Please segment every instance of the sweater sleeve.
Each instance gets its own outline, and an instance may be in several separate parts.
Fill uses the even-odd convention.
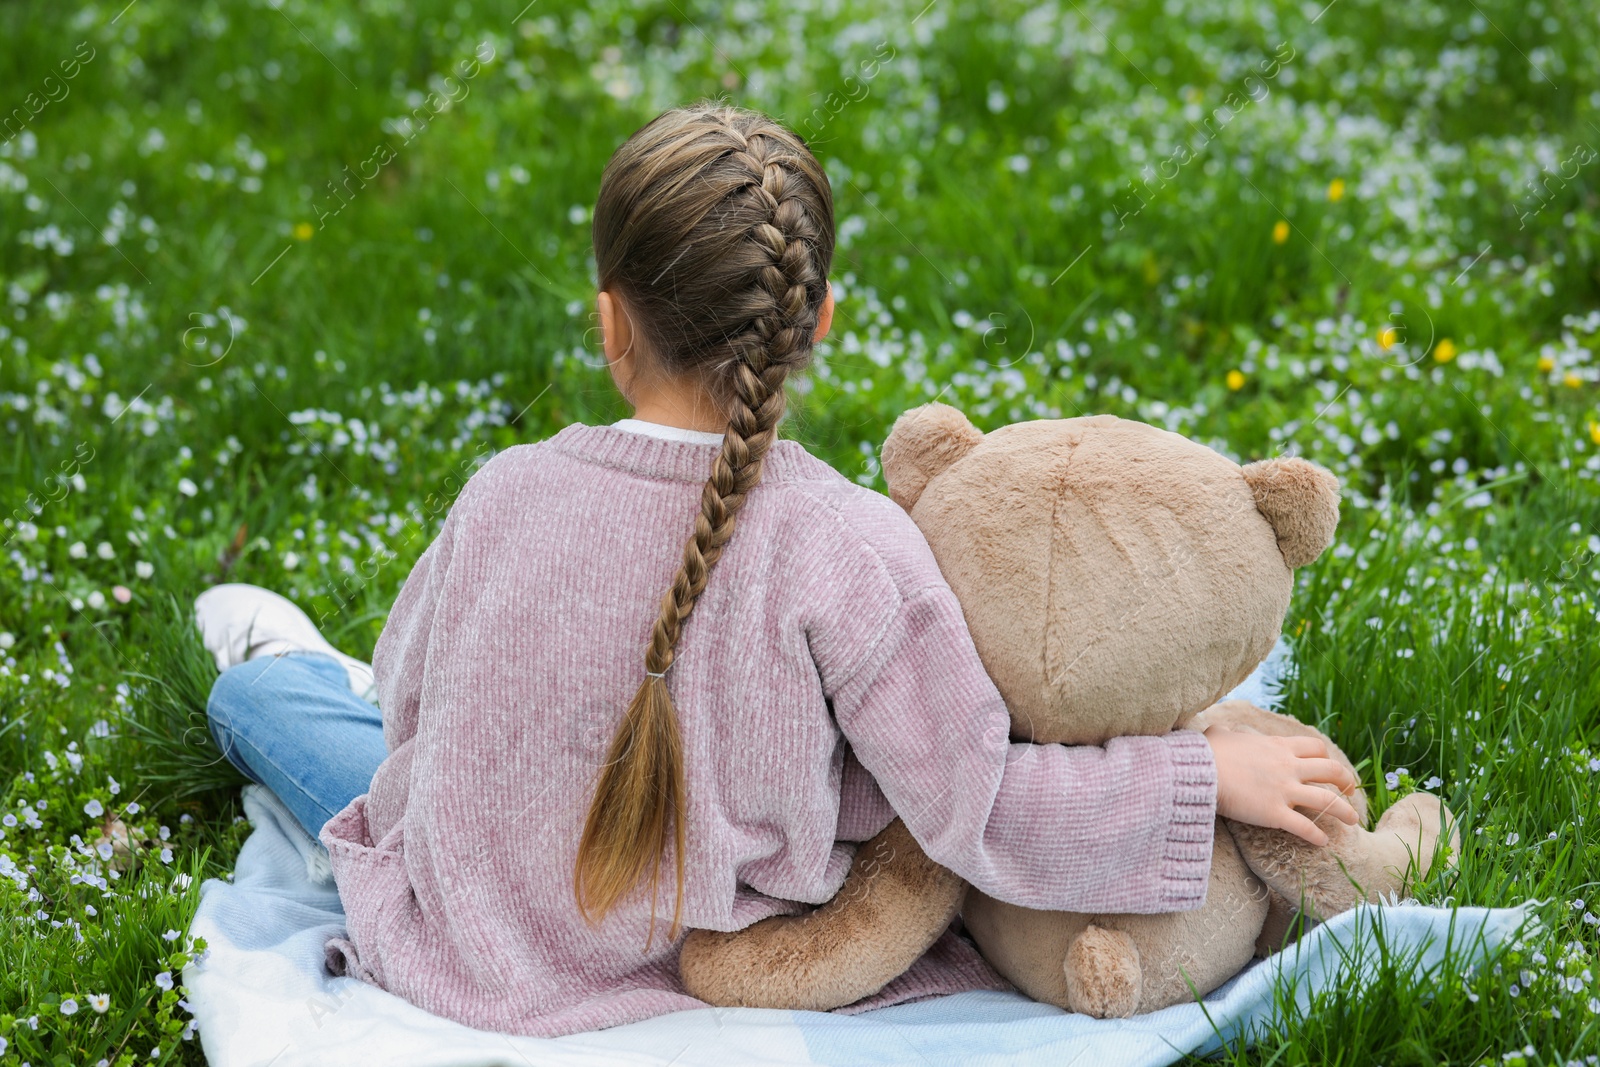
[[[1208,743],[1198,732],[1179,731],[1163,736],[1113,739],[1103,746],[1010,743],[1010,720],[1001,696],[981,663],[954,594],[941,581],[904,598],[848,670],[830,680],[826,664],[818,663],[839,726],[857,756],[928,855],[994,898],[1028,907],[1086,912],[1155,913],[1197,908],[1203,902],[1208,884],[1215,817],[1215,769]]]
[[[392,753],[415,735],[432,624],[451,557],[455,527],[453,510],[439,533],[417,561],[403,585],[376,644],[372,663],[387,750]]]

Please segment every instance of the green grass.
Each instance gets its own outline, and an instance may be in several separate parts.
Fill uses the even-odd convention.
[[[852,477],[881,488],[875,450],[898,411],[938,395],[989,428],[1019,419],[1107,411],[1172,427],[1241,458],[1296,451],[1336,469],[1348,489],[1339,545],[1303,575],[1289,623],[1301,660],[1288,709],[1326,729],[1362,766],[1377,805],[1429,779],[1470,826],[1458,868],[1428,880],[1425,900],[1500,906],[1537,898],[1543,924],[1495,968],[1418,976],[1402,957],[1296,1007],[1237,1058],[1251,1063],[1561,1063],[1599,1048],[1600,877],[1600,559],[1597,199],[1600,25],[1578,0],[1303,4],[1225,0],[787,4],[470,2],[52,4],[25,0],[0,7],[0,215],[0,773],[5,813],[0,882],[0,1061],[39,1064],[201,1059],[160,972],[180,969],[199,880],[227,872],[242,838],[232,774],[207,744],[202,715],[209,668],[183,621],[193,594],[219,579],[259,582],[295,597],[352,653],[368,654],[398,587],[468,474],[493,450],[624,413],[596,362],[586,215],[608,152],[661,107],[719,93],[805,129],[833,179],[840,223],[838,325],[785,430]],[[115,810],[135,848],[107,865],[93,848]],[[400,125],[435,87],[460,99],[419,127]]]

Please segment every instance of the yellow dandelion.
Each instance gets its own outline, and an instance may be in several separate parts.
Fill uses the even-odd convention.
[[[1457,356],[1457,347],[1450,338],[1443,338],[1434,346],[1433,359],[1440,364],[1449,362]]]
[[[1596,445],[1600,445],[1600,423],[1591,420],[1587,425],[1588,433],[1591,439]]]
[[[1576,389],[1584,383],[1581,377],[1574,372],[1568,371],[1563,378],[1563,384],[1568,387]]]
[[[1547,374],[1555,369],[1555,360],[1551,357],[1546,355],[1539,358],[1537,365],[1538,371]]]
[[[1346,186],[1344,180],[1340,178],[1335,178],[1330,183],[1327,189],[1327,196],[1330,201],[1337,202],[1341,200],[1345,193]]]
[[[1399,340],[1399,333],[1397,329],[1393,327],[1386,327],[1379,332],[1377,340],[1379,345],[1382,350],[1386,351],[1392,348]]]
[[[1246,379],[1245,375],[1238,369],[1232,369],[1227,374],[1225,379],[1228,390],[1237,391],[1241,389],[1245,383]]]
[[[1279,220],[1275,225],[1272,232],[1272,237],[1275,244],[1282,244],[1286,242],[1290,234],[1290,224],[1285,220]]]
[[[293,234],[296,239],[300,241],[309,241],[313,236],[315,231],[313,225],[309,222],[302,221],[296,224],[293,229]]]

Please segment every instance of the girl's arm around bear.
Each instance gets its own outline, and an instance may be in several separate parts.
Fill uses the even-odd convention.
[[[1199,907],[1208,885],[1216,810],[1216,769],[1207,739],[1196,731],[1115,739],[1100,747],[1011,743],[1008,710],[978,656],[958,603],[911,521],[893,504],[865,507],[859,497],[840,511],[858,536],[859,557],[826,573],[810,644],[837,722],[858,759],[929,856],[995,898],[1027,907],[1092,912],[1155,913]]]

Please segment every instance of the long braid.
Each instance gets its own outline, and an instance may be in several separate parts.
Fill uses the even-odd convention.
[[[683,621],[688,618],[724,545],[731,537],[736,516],[748,493],[760,480],[763,459],[771,445],[786,405],[784,382],[795,364],[794,356],[810,348],[809,332],[799,325],[805,317],[808,291],[815,281],[812,263],[799,240],[806,221],[798,201],[782,199],[787,175],[779,161],[760,166],[752,158],[749,165],[763,176],[759,189],[771,203],[774,221],[755,226],[751,237],[768,250],[773,261],[759,270],[755,286],[771,298],[771,310],[754,321],[748,334],[731,341],[740,356],[733,370],[733,400],[723,444],[704,489],[694,536],[686,543],[683,561],[671,589],[666,593],[646,657],[647,672],[662,673],[670,666]],[[780,223],[789,222],[789,234]]]
[[[729,217],[751,217],[740,248],[748,262],[745,288],[721,300],[737,327],[698,355],[726,409],[728,427],[701,494],[700,508],[673,582],[662,598],[645,652],[645,677],[613,739],[589,811],[575,869],[575,893],[583,913],[599,919],[648,874],[652,892],[652,922],[669,827],[676,869],[676,897],[669,937],[677,937],[683,904],[686,811],[687,805],[681,737],[666,680],[682,631],[733,531],[737,515],[757,482],[785,408],[786,377],[806,364],[817,324],[832,246],[832,210],[824,176],[799,140],[758,115],[731,109],[702,109],[672,114],[710,119],[701,125],[723,135],[726,148],[712,159],[718,177],[733,176],[726,195],[699,216],[702,225],[720,204],[732,205],[720,218],[722,232]],[[648,306],[651,293],[629,293]],[[683,322],[679,337],[693,325]]]

